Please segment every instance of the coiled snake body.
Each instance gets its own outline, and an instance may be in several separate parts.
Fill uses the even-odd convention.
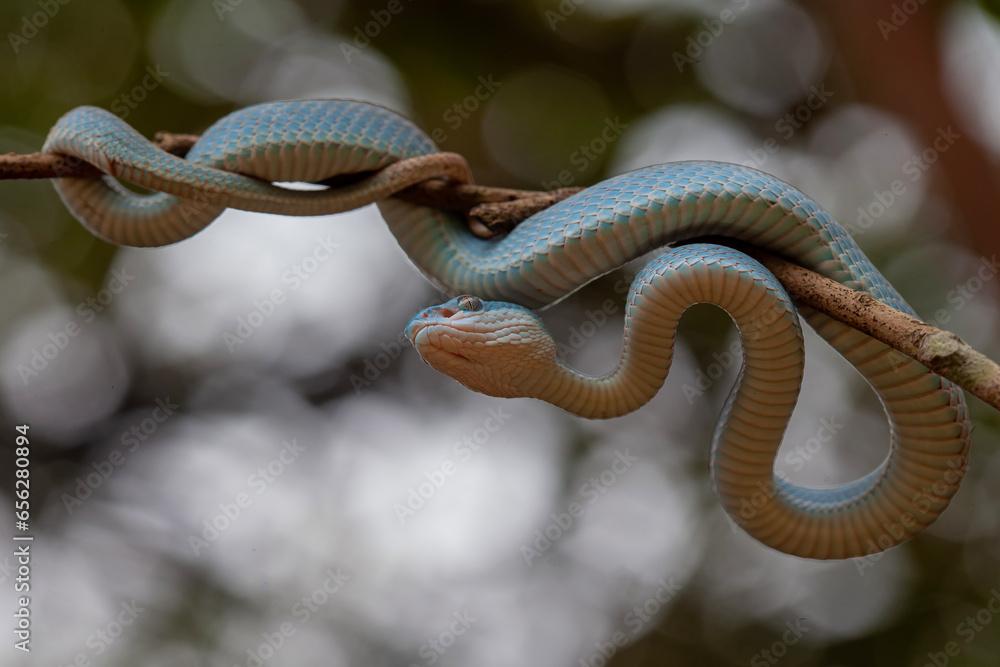
[[[263,104],[236,111],[209,128],[184,159],[164,153],[112,114],[89,106],[70,111],[52,130],[43,150],[77,156],[109,174],[102,179],[62,178],[55,185],[70,210],[97,236],[122,245],[160,245],[180,241],[208,225],[226,207],[299,215],[329,214],[376,201],[399,245],[421,272],[448,295],[465,295],[417,314],[406,330],[424,360],[473,389],[496,396],[535,396],[583,417],[604,418],[626,414],[646,403],[666,380],[679,318],[692,303],[713,303],[730,313],[743,339],[744,360],[737,385],[727,401],[713,440],[710,472],[728,514],[754,538],[784,552],[812,558],[845,558],[877,552],[906,540],[935,520],[957,489],[966,465],[971,430],[962,391],[909,358],[819,312],[800,310],[811,326],[867,379],[883,403],[891,425],[890,452],[882,464],[859,480],[830,489],[804,488],[774,474],[774,461],[800,388],[804,356],[798,312],[778,281],[755,260],[733,249],[699,242],[667,249],[638,273],[628,295],[623,352],[615,369],[601,378],[582,375],[556,358],[554,342],[531,309],[550,305],[596,278],[653,249],[704,237],[723,237],[764,248],[906,312],[913,312],[840,226],[812,200],[788,184],[748,167],[714,162],[683,162],[651,166],[608,179],[525,220],[503,239],[477,239],[459,217],[389,196],[430,176],[469,180],[464,165],[438,152],[428,137],[404,118],[374,105],[343,100],[303,100]],[[321,181],[353,174],[351,183],[321,191],[290,191],[270,182]],[[116,177],[158,192],[142,196],[118,184]]]

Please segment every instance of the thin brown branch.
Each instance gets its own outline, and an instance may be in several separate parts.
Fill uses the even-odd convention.
[[[72,176],[95,177],[101,175],[98,169],[74,157],[45,153],[17,154],[13,153],[0,155],[0,180],[14,180],[43,179]]]
[[[854,290],[800,266],[755,249],[740,248],[759,260],[776,276],[796,302],[822,312],[878,340],[916,360],[934,372],[954,382],[993,407],[1000,410],[1000,366],[970,346],[953,333],[942,330],[884,304],[868,294]]]
[[[469,184],[457,184],[435,179],[410,187],[396,195],[401,198],[419,204],[466,214],[473,230],[478,236],[487,237],[508,231],[520,221],[560,200],[577,192],[580,188],[565,188],[549,192],[530,191]],[[101,174],[96,168],[81,160],[67,156],[47,153],[15,154],[0,155],[0,180],[44,179],[62,177],[96,177]],[[153,142],[164,150],[175,155],[184,156],[198,139],[198,135],[158,132]]]
[[[396,196],[409,202],[462,213],[466,215],[470,228],[477,236],[488,238],[508,232],[524,219],[579,191],[581,188],[564,188],[548,192],[520,190],[470,184],[461,184],[435,179],[418,184],[399,192]]]
[[[509,201],[480,203],[472,207],[468,212],[470,220],[480,223],[494,234],[499,234],[508,232],[525,219],[582,190],[582,188],[569,187],[545,192],[528,192],[519,197]]]
[[[199,139],[199,135],[185,134],[176,134],[162,131],[156,133],[154,137],[154,143],[163,150],[169,153],[180,156],[184,156]]]
[[[782,283],[797,302],[822,312],[875,338],[921,363],[934,372],[949,379],[995,408],[1000,409],[1000,366],[971,347],[954,334],[932,326],[882,303],[867,294],[856,291],[793,263],[753,248],[741,248],[761,261]],[[488,237],[509,231],[527,217],[577,192],[581,188],[566,188],[544,192],[455,183],[434,179],[408,188],[395,196],[414,203],[466,214],[471,228],[478,236]],[[92,166],[75,158],[45,153],[0,155],[0,180],[69,177],[96,177],[101,173]],[[156,145],[171,153],[183,157],[198,138],[196,135],[161,133],[155,136]]]
[[[0,180],[12,180],[45,179],[63,177],[98,177],[101,172],[96,168],[82,160],[70,156],[38,152],[40,153],[21,154],[11,153],[0,155]],[[181,156],[185,155],[198,139],[197,135],[157,132],[154,142],[162,149],[170,153]]]

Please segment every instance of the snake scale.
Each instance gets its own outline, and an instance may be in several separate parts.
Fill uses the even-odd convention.
[[[434,176],[469,182],[464,161],[438,151],[430,139],[407,119],[376,105],[344,100],[297,100],[261,104],[236,111],[211,125],[184,159],[163,152],[113,114],[90,106],[69,111],[52,129],[43,150],[78,157],[103,171],[103,178],[60,178],[53,183],[71,212],[98,237],[120,245],[153,246],[174,243],[199,232],[228,207],[293,215],[331,214],[375,201],[403,251],[427,279],[453,299],[414,316],[406,331],[423,360],[472,389],[495,396],[539,398],[584,418],[620,417],[646,403],[664,383],[670,367],[677,326],[684,311],[694,303],[715,303],[732,317],[743,339],[743,364],[714,434],[710,467],[715,488],[728,515],[755,539],[786,553],[817,559],[857,557],[883,550],[913,537],[944,512],[966,469],[971,429],[962,391],[908,357],[819,312],[796,308],[777,280],[755,260],[731,248],[696,240],[722,237],[766,249],[905,312],[913,312],[838,223],[808,196],[770,175],[740,165],[703,161],[658,164],[610,178],[530,217],[501,239],[476,238],[461,217],[390,196],[405,187]],[[831,488],[804,488],[775,473],[774,462],[801,386],[804,358],[799,314],[863,375],[881,399],[891,426],[889,453],[880,466],[858,480]],[[598,378],[581,374],[556,356],[554,342],[533,310],[549,306],[595,279],[656,248],[663,250],[638,273],[628,293],[622,354],[614,370]],[[274,182],[329,182],[325,190],[288,190]],[[119,179],[155,191],[142,195],[121,185]]]

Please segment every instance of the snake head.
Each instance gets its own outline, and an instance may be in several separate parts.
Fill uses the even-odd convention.
[[[555,363],[556,346],[541,320],[529,309],[511,303],[481,300],[477,297],[465,295],[456,297],[442,304],[424,309],[412,318],[404,331],[425,363],[475,391],[498,397],[519,397],[534,396],[542,379]]]

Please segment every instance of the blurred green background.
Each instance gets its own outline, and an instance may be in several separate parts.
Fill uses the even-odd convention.
[[[409,316],[438,297],[409,266],[373,209],[313,220],[230,212],[195,239],[160,250],[117,249],[94,238],[68,214],[47,182],[0,183],[0,402],[12,443],[14,423],[32,425],[34,652],[23,664],[56,665],[823,665],[1000,666],[1000,417],[971,399],[976,424],[970,473],[948,511],[925,535],[881,556],[841,563],[808,562],[771,551],[733,528],[711,491],[706,467],[712,427],[737,369],[721,357],[735,333],[720,313],[699,308],[686,319],[672,375],[657,400],[633,415],[603,423],[583,422],[543,405],[474,396],[423,366],[398,335]],[[432,1],[186,0],[9,0],[0,6],[0,151],[35,152],[60,114],[84,103],[109,108],[149,137],[159,130],[197,133],[231,110],[263,100],[338,96],[375,101],[410,116],[445,149],[466,155],[480,183],[533,189],[586,184],[625,170],[669,160],[714,159],[751,165],[791,182],[829,208],[921,315],[999,359],[997,273],[1000,269],[1000,26],[995,3],[919,1],[838,2],[645,0]],[[876,398],[812,335],[805,390],[777,464],[795,480],[820,485],[847,481],[876,465],[889,439]],[[608,368],[620,342],[621,278],[635,272],[630,265],[545,314],[573,362],[589,372]],[[563,526],[567,504],[583,499],[587,511]],[[271,313],[261,301],[275,288],[288,298]],[[0,495],[12,505],[13,475],[3,474]],[[0,572],[13,607],[11,557]],[[5,646],[2,664],[21,664],[19,653]],[[237,345],[228,335],[255,321]]]

